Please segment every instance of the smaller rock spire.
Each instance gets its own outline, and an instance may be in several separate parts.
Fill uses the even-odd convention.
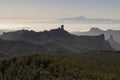
[[[113,35],[110,35],[109,40],[114,40]]]
[[[109,38],[111,40],[113,40],[113,36],[111,34]]]

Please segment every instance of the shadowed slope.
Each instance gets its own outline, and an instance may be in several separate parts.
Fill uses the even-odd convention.
[[[14,32],[4,33],[1,37],[2,39],[7,40],[16,41],[20,40],[28,42],[33,44],[40,45],[47,49],[48,52],[67,53],[65,52],[75,53],[87,51],[96,50],[112,50],[112,49],[109,44],[109,43],[105,41],[104,36],[105,35],[91,36],[76,36],[71,34],[64,30],[64,28],[57,28],[59,29],[54,29],[49,31],[39,32],[30,31],[26,30],[22,30]]]

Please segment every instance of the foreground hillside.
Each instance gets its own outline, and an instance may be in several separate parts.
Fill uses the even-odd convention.
[[[16,57],[6,58],[0,60],[0,80],[98,80],[119,80],[120,78],[119,73],[120,75],[120,52],[89,52],[91,53],[77,54],[71,55],[67,55],[43,54],[38,54],[24,55]]]

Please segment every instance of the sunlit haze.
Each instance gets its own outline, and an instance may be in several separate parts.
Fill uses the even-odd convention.
[[[32,29],[38,31],[48,30],[51,29],[56,28],[63,24],[65,25],[66,30],[71,31],[84,31],[88,30],[92,27],[98,27],[104,30],[109,29],[113,29],[117,30],[120,29],[120,23],[119,25],[120,17],[120,9],[119,11],[120,5],[120,0],[0,0],[0,29],[7,30],[14,30],[23,29],[27,29],[31,30]],[[82,16],[92,20],[100,19],[100,21],[103,20],[108,20],[114,21],[111,23],[101,23],[103,22],[95,23],[97,22],[91,23],[83,23],[79,21],[77,22],[74,21],[72,22],[59,21],[59,19],[70,18],[74,18],[79,17]],[[117,23],[114,23],[116,22],[117,20]],[[115,24],[112,24],[113,23]]]

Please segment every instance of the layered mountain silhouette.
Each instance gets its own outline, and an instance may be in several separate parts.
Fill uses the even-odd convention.
[[[81,36],[86,35],[90,36],[104,34],[105,35],[105,39],[109,42],[112,48],[118,51],[120,51],[120,30],[109,30],[111,29],[107,30],[102,30],[98,28],[92,28],[88,31],[84,32],[73,32],[71,33],[77,35]],[[114,36],[114,40],[113,38]]]
[[[84,35],[89,35],[87,36],[96,35],[104,34],[107,41],[108,38],[109,39],[110,36],[112,35],[113,36],[115,41],[119,43],[120,43],[120,30],[112,30],[110,29],[106,30],[102,30],[98,28],[92,28],[88,31],[84,32],[72,32],[72,34],[79,35],[79,36]]]
[[[89,51],[104,50],[113,50],[107,41],[106,42],[103,34],[95,36],[79,36],[73,35],[69,33],[65,30],[64,31],[64,27],[63,24],[60,28],[51,30],[49,31],[39,32],[24,30],[19,30],[19,31],[3,33],[4,34],[0,36],[1,40],[2,38],[0,45],[0,46],[4,46],[3,48],[5,47],[6,50],[6,46],[4,45],[10,45],[7,48],[11,50],[14,50],[14,48],[17,48],[18,53],[22,53],[20,52],[19,51],[19,46],[21,50],[24,49],[22,50],[26,49],[25,51],[31,50],[32,51],[30,52],[38,51],[38,52],[42,51],[46,52],[63,53],[77,53]],[[36,48],[34,49],[36,50],[32,50],[32,49]],[[21,41],[23,42],[20,42]],[[26,43],[23,43],[24,42]],[[33,48],[32,47],[33,45]]]

